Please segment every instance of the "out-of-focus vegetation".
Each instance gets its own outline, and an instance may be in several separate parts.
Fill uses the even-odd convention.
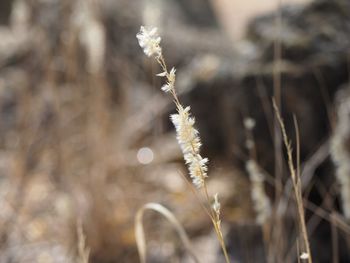
[[[300,172],[306,224],[314,262],[349,262],[349,227],[350,160],[349,133],[350,6],[347,0],[286,1],[278,8],[278,1],[267,4],[240,1],[140,0],[0,0],[0,262],[85,262],[87,257],[90,263],[139,262],[133,229],[136,212],[147,202],[158,202],[170,209],[183,225],[201,262],[210,263],[224,262],[209,219],[184,179],[188,174],[168,116],[175,111],[172,101],[159,90],[163,82],[154,75],[161,72],[157,64],[146,58],[138,46],[136,35],[141,25],[158,27],[162,38],[162,47],[169,67],[177,66],[176,88],[184,105],[190,105],[203,141],[203,152],[210,158],[208,188],[211,194],[219,193],[222,211],[221,218],[228,251],[233,262],[296,262],[303,250],[290,176],[272,101],[274,97],[282,114],[293,148],[294,160],[297,165],[294,113],[298,124],[300,136]],[[172,226],[157,214],[147,211],[143,219],[147,241],[147,262],[192,262]],[[261,198],[253,191],[262,191],[271,205],[268,216],[261,219],[256,202]]]

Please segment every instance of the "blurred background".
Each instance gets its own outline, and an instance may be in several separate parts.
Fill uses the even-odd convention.
[[[157,64],[143,54],[136,37],[141,25],[158,27],[167,64],[177,68],[176,88],[184,105],[190,105],[203,141],[203,155],[210,159],[208,186],[211,194],[219,193],[222,210],[222,225],[229,253],[234,262],[297,262],[299,251],[297,214],[285,155],[272,106],[273,96],[281,110],[294,149],[296,149],[294,114],[298,122],[300,137],[300,162],[307,226],[315,262],[350,262],[350,109],[350,4],[347,0],[115,0],[0,0],[0,263],[37,262],[41,263],[72,262],[86,263],[139,262],[134,233],[135,213],[147,202],[158,202],[173,212],[185,228],[201,261],[207,263],[224,262],[210,220],[184,179],[187,173],[169,116],[175,109],[170,97],[160,91],[162,80],[154,76],[161,71]],[[156,212],[146,212],[144,221],[147,243],[147,262],[193,262],[170,224]],[[258,164],[260,189],[267,204],[261,212],[266,216],[261,220],[254,195],[254,174],[245,166],[249,160]]]

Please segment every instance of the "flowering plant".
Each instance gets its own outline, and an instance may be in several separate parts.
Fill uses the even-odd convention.
[[[140,31],[136,36],[142,49],[147,56],[150,57],[154,56],[156,60],[162,69],[161,73],[156,75],[160,77],[166,78],[166,83],[161,88],[164,92],[172,94],[176,107],[177,113],[170,116],[170,118],[175,127],[177,136],[176,136],[184,157],[185,162],[188,167],[189,173],[193,183],[198,190],[202,190],[204,191],[209,208],[205,208],[207,213],[211,219],[216,233],[224,254],[226,262],[230,262],[226,248],[221,228],[220,212],[221,206],[218,199],[218,194],[214,194],[214,200],[213,205],[208,193],[206,182],[208,167],[207,169],[208,158],[203,158],[200,154],[200,149],[202,144],[200,139],[198,130],[194,128],[195,122],[195,118],[191,116],[190,110],[190,106],[185,107],[181,104],[175,89],[176,71],[174,67],[169,71],[166,64],[162,53],[162,49],[160,45],[161,39],[157,32],[157,28],[153,28],[149,30],[142,26],[141,25]]]

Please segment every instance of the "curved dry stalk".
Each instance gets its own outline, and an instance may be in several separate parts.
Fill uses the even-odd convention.
[[[193,259],[197,263],[201,263],[195,254],[190,241],[183,227],[172,212],[162,205],[157,203],[147,203],[137,211],[135,222],[135,236],[139,255],[141,263],[146,263],[146,241],[143,224],[143,216],[146,210],[152,210],[164,216],[171,224],[175,229],[179,236],[184,246]]]

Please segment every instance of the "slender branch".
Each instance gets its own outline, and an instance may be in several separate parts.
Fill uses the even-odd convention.
[[[293,184],[293,187],[296,199],[297,206],[300,226],[302,235],[304,242],[305,248],[308,255],[308,263],[312,263],[312,257],[308,238],[306,225],[305,220],[305,216],[302,197],[302,193],[300,181],[300,178],[297,177],[296,170],[293,163],[292,147],[287,135],[285,126],[283,120],[281,116],[278,108],[274,99],[273,100],[273,105],[276,115],[278,122],[279,122],[283,140],[285,146],[287,150],[288,161],[288,165]]]

